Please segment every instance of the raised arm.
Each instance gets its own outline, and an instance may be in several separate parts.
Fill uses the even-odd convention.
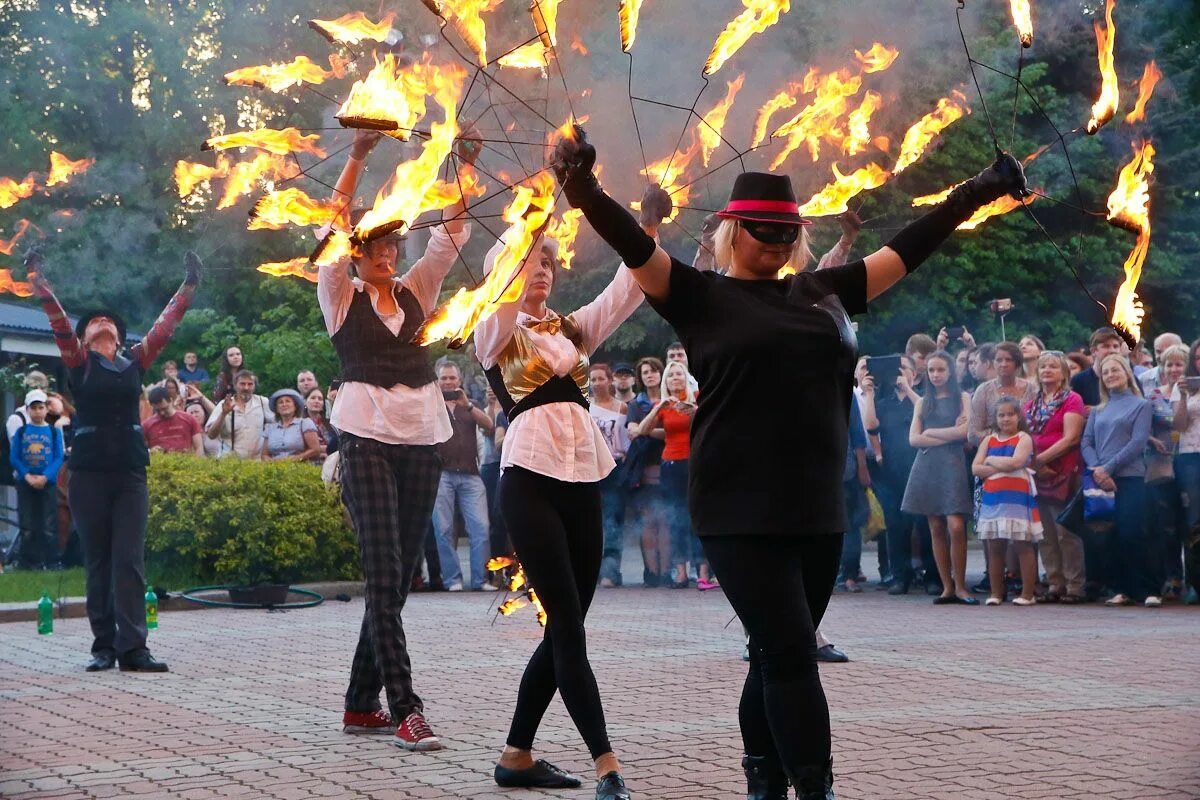
[[[844,265],[847,261],[849,253],[860,232],[863,222],[853,210],[848,210],[837,217],[842,231],[841,237],[830,250],[821,257],[816,268],[818,271],[827,268]]]
[[[84,362],[86,355],[82,343],[75,334],[65,311],[54,294],[49,284],[40,272],[42,263],[40,254],[32,254],[26,257],[26,265],[35,270],[32,281],[36,292],[40,299],[54,336],[55,342],[60,352],[64,365],[70,368],[81,366]]]
[[[132,348],[131,353],[144,369],[148,369],[170,340],[176,327],[183,317],[191,303],[199,283],[202,263],[194,252],[188,251],[185,256],[185,279],[144,338]]]

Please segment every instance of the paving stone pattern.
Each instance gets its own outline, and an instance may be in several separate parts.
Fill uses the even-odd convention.
[[[240,611],[163,614],[150,645],[173,669],[165,676],[83,672],[91,637],[84,619],[58,620],[52,637],[37,637],[34,623],[0,624],[0,797],[346,798],[589,798],[592,788],[557,793],[498,790],[490,769],[504,738],[520,671],[541,633],[529,612],[492,622],[493,594],[414,594],[405,615],[417,682],[430,721],[449,748],[433,755],[403,752],[380,737],[347,736],[339,731],[343,691],[362,611],[361,600],[290,612]],[[821,667],[832,710],[839,799],[994,800],[998,798],[1171,800],[1200,797],[1200,611],[1194,608],[933,607],[924,595],[895,598],[869,591],[834,597],[825,630],[854,662]],[[636,798],[744,798],[735,707],[744,673],[739,629],[722,594],[630,587],[600,592],[589,621],[589,648],[606,705],[609,730]],[[540,754],[579,774],[590,773],[586,750],[557,699],[540,732]]]

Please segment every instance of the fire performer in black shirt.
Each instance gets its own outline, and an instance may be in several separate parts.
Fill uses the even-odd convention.
[[[556,145],[553,166],[567,198],[626,263],[653,306],[676,330],[703,391],[692,427],[689,504],[693,525],[732,606],[750,634],[751,663],[738,712],[746,753],[743,761],[752,800],[786,799],[789,780],[803,800],[833,799],[829,712],[817,669],[815,632],[831,596],[846,527],[841,484],[857,343],[849,316],[866,312],[867,305],[927,259],[946,238],[979,207],[1006,194],[1019,198],[1028,193],[1020,164],[1005,153],[990,168],[960,185],[940,206],[905,228],[883,248],[861,260],[816,272],[803,272],[810,256],[796,198],[787,176],[748,172],[738,176],[715,237],[717,261],[728,273],[701,272],[672,258],[646,235],[627,211],[603,192],[593,172],[596,152],[579,130]],[[799,412],[782,428],[760,413],[763,397],[797,397]],[[799,274],[777,277],[786,264]],[[658,200],[670,210],[670,199],[663,192]]]

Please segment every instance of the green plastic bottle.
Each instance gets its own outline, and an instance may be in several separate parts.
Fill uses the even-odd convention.
[[[147,629],[152,630],[158,628],[158,599],[152,587],[148,587],[145,597],[146,621]]]
[[[47,590],[45,590],[38,604],[38,620],[37,631],[39,635],[51,635],[53,632],[53,610],[54,604],[49,595]]]

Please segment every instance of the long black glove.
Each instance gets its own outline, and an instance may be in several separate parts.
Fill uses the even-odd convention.
[[[887,245],[902,258],[907,272],[911,273],[922,263],[965,221],[979,208],[1007,194],[1019,201],[1030,195],[1022,165],[1008,153],[1002,153],[990,167],[960,185],[936,208],[900,231]]]
[[[580,209],[597,234],[615,250],[629,268],[633,269],[643,266],[653,254],[657,246],[628,211],[604,192],[593,171],[596,159],[596,150],[588,141],[582,128],[575,124],[573,137],[561,137],[552,155],[550,164],[567,200],[572,207]]]
[[[203,265],[201,260],[195,252],[189,250],[185,255],[185,280],[183,284],[194,287],[199,284],[201,272]]]

